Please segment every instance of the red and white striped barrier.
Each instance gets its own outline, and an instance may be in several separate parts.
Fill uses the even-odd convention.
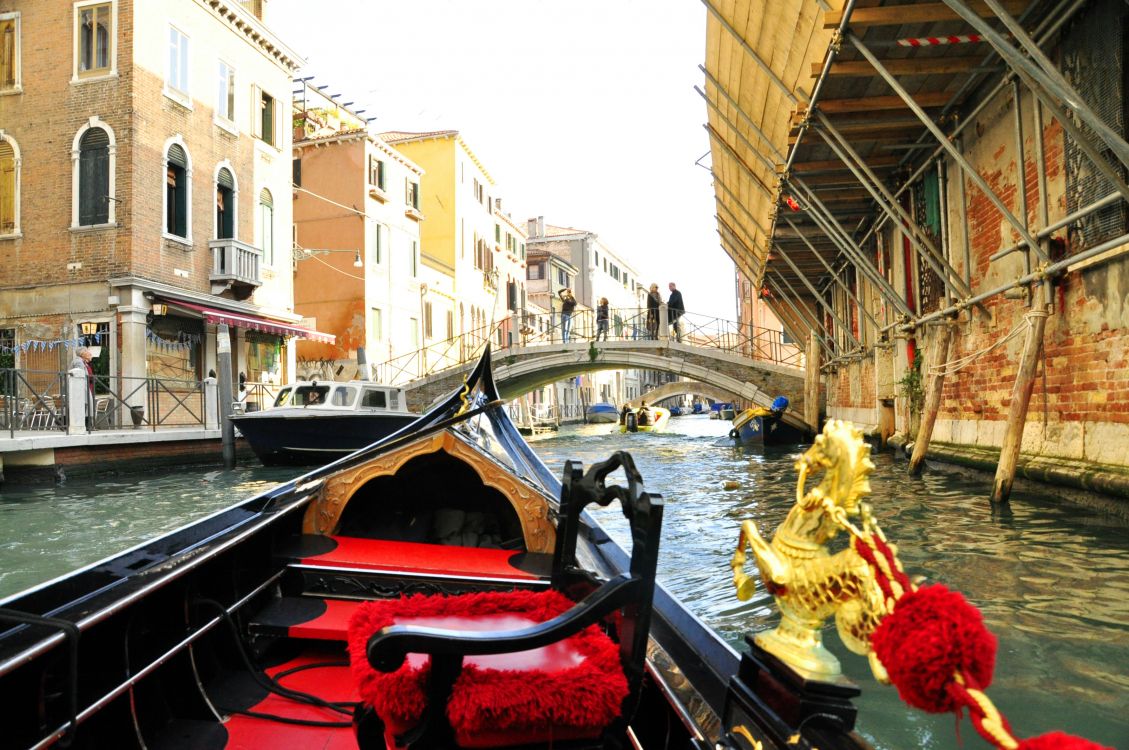
[[[980,35],[976,34],[970,34],[966,35],[953,35],[938,37],[914,37],[901,39],[897,40],[897,45],[905,47],[919,47],[974,43],[980,43],[986,40]]]

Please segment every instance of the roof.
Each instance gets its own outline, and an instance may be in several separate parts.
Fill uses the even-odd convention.
[[[424,174],[424,170],[418,165],[401,152],[391,147],[381,138],[373,136],[364,129],[353,129],[320,136],[298,139],[293,142],[293,148],[297,149],[307,146],[318,146],[357,140],[367,140],[380,150],[403,164],[410,170],[420,175]]]
[[[457,130],[437,130],[424,132],[394,131],[388,131],[380,134],[380,138],[391,145],[395,146],[401,144],[431,140],[452,139],[465,150],[467,154],[485,177],[491,186],[495,185],[494,180],[476,155],[470,148]]]

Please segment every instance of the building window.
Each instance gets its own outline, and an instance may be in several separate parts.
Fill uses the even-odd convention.
[[[188,80],[189,72],[189,41],[187,36],[174,26],[169,26],[169,50],[167,76],[166,82],[169,89],[188,97],[189,93],[189,84]]]
[[[114,45],[112,6],[111,1],[76,6],[77,77],[82,78],[104,75],[112,72]]]
[[[454,315],[453,310],[447,310],[445,315],[446,323],[446,334],[443,340],[448,340],[454,338]]]
[[[372,236],[372,240],[371,263],[375,265],[381,264],[383,256],[384,237],[386,233],[386,228],[379,224],[375,224]]]
[[[218,63],[216,113],[218,117],[230,123],[235,123],[235,69],[221,59]]]
[[[234,238],[235,218],[235,184],[233,174],[225,167],[219,169],[216,182],[216,215],[215,230],[217,239]]]
[[[19,234],[19,154],[17,145],[13,139],[5,135],[0,135],[0,236]]]
[[[371,308],[372,335],[373,339],[379,341],[383,339],[383,327],[382,310],[379,308]]]
[[[406,194],[405,198],[406,204],[410,207],[419,210],[419,184],[409,179],[406,179]]]
[[[0,91],[20,90],[20,17],[18,13],[0,14]]]
[[[252,86],[252,135],[271,145],[278,145],[277,137],[277,104],[275,98],[257,86]]]
[[[269,266],[274,266],[273,226],[274,222],[273,201],[272,195],[268,189],[264,188],[260,193],[259,198],[261,240],[260,247],[263,254],[263,262]]]
[[[87,226],[109,223],[109,186],[110,139],[106,131],[101,128],[92,127],[82,136],[79,146],[79,206],[78,225]]]
[[[385,165],[383,161],[375,157],[370,155],[369,159],[368,176],[368,180],[369,184],[375,186],[381,190],[385,190]]]
[[[292,182],[295,187],[301,187],[302,181],[302,162],[301,158],[292,159]]]
[[[433,337],[433,327],[432,323],[433,317],[433,305],[431,301],[426,301],[424,304],[424,308],[423,312],[424,316],[424,335],[425,339],[429,339]]]
[[[408,331],[410,348],[414,350],[419,348],[419,320],[415,318],[410,318]]]
[[[189,197],[189,173],[187,152],[178,144],[169,145],[166,161],[166,216],[165,231],[171,235],[183,238],[189,238],[189,212],[190,208]]]
[[[531,263],[527,269],[527,278],[530,280],[538,280],[542,278],[542,265],[539,263]]]
[[[501,228],[499,224],[495,224],[495,243],[499,245],[501,244],[501,238],[502,234],[501,232]]]
[[[563,288],[568,286],[568,281],[567,272],[563,269],[557,268],[557,282],[559,286]]]
[[[411,277],[414,278],[418,276],[418,242],[413,240],[411,243],[410,252],[410,267]]]

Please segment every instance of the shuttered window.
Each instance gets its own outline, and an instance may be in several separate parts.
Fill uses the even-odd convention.
[[[19,65],[19,13],[0,14],[0,90],[10,90],[18,88],[20,84]]]
[[[14,234],[19,230],[16,217],[18,180],[14,148],[5,140],[0,139],[0,235]]]
[[[217,174],[216,197],[216,239],[234,238],[234,226],[235,214],[234,179],[230,171],[222,167]]]
[[[261,241],[261,248],[263,255],[263,261],[268,265],[274,265],[273,222],[273,199],[270,191],[264,188],[261,192],[259,198]]]
[[[109,135],[104,129],[95,127],[88,130],[82,137],[79,147],[79,226],[88,226],[108,223],[109,217]]]
[[[187,170],[188,162],[187,155],[181,146],[174,144],[169,147],[166,163],[166,232],[178,237],[188,238],[188,177]]]

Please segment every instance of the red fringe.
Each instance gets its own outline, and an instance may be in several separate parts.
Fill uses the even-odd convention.
[[[571,645],[587,658],[579,665],[556,672],[495,670],[466,665],[455,684],[448,707],[448,718],[458,737],[466,738],[482,732],[512,732],[525,737],[551,734],[555,730],[600,731],[619,715],[628,690],[620,662],[619,647],[594,624],[569,639]],[[388,727],[398,733],[417,724],[425,706],[425,687],[429,668],[412,669],[407,663],[394,673],[382,673],[372,669],[367,660],[366,645],[373,632],[392,624],[395,617],[519,613],[543,623],[571,608],[575,603],[556,591],[483,592],[451,597],[419,595],[399,599],[369,602],[359,608],[350,622],[348,644],[353,675],[362,700],[372,705]]]

